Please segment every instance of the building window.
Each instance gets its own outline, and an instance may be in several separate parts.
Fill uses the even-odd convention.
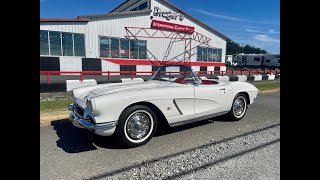
[[[131,9],[130,11],[134,11],[143,10],[147,8],[148,6],[148,1],[145,1],[145,2]]]
[[[120,39],[120,58],[129,58],[129,40],[127,39]]]
[[[202,61],[208,61],[208,48],[207,47],[203,47],[202,50]]]
[[[111,50],[111,58],[119,58],[119,47],[120,43],[119,42],[119,38],[110,38],[111,44],[110,48]]]
[[[147,1],[143,3],[138,6],[138,10],[142,10],[147,8],[148,6],[148,2]]]
[[[266,60],[266,62],[270,62],[270,60]]]
[[[112,58],[133,59],[146,59],[147,54],[146,41],[140,40],[129,40],[124,38],[104,37],[100,37],[100,57],[108,58]]]
[[[40,30],[40,55],[62,56],[85,56],[85,51],[84,34],[71,33],[63,32],[48,31]]]
[[[216,62],[221,62],[222,60],[222,49],[212,48],[208,47],[204,47],[198,46],[197,49],[197,61],[201,61]]]
[[[139,59],[146,59],[146,42],[144,41],[138,41],[139,47]]]
[[[202,61],[202,47],[198,46],[197,49],[197,59],[198,61]]]
[[[213,51],[212,55],[213,59],[212,57],[213,61],[214,62],[219,62],[218,59],[217,50],[219,49],[212,49]],[[238,56],[238,58],[239,58],[239,57]]]
[[[130,55],[131,59],[139,59],[139,46],[138,42],[140,41],[136,40],[131,40],[131,44],[130,48],[131,56]]]
[[[138,7],[136,7],[130,10],[131,11],[137,11],[138,9]]]
[[[208,48],[208,60],[209,62],[213,62],[214,54],[213,53],[213,49],[212,48]]]
[[[222,60],[222,49],[217,49],[217,61],[215,62],[221,62]]]
[[[50,55],[62,56],[60,55],[62,55],[61,42],[61,33],[59,32],[55,32],[51,31],[50,33],[49,31],[50,45]]]
[[[74,56],[83,56],[84,58],[85,54],[85,41],[84,34],[80,34],[74,33],[73,36],[74,36],[73,41],[74,39]]]
[[[40,31],[40,55],[49,55],[49,46],[48,35],[48,31]]]
[[[100,37],[100,57],[110,57],[110,41],[109,37]]]
[[[73,56],[73,37],[72,33],[62,33],[62,50],[63,56]]]

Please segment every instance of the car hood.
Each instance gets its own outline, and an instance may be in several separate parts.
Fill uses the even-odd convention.
[[[124,92],[133,91],[139,91],[152,88],[156,88],[159,89],[159,88],[167,86],[168,82],[152,81],[145,81],[147,82],[131,83],[117,83],[103,84],[95,86],[91,86],[77,89],[74,90],[74,94],[75,98],[79,98],[83,101],[87,101],[85,100],[88,99],[98,96]]]

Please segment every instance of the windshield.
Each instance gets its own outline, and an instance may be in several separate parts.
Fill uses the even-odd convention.
[[[195,80],[196,79],[197,79],[190,67],[186,66],[161,66],[151,79],[152,80],[162,81],[166,81],[183,84],[193,84]]]

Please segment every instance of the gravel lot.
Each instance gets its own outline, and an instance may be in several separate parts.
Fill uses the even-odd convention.
[[[280,132],[280,125],[275,125],[232,138],[228,138],[217,142],[213,140],[213,142],[202,147],[166,158],[155,161],[147,162],[131,168],[127,168],[125,171],[105,174],[91,178],[98,179],[102,178],[109,179],[170,179],[174,178],[183,179],[222,179],[220,178],[227,179],[280,179],[280,164],[278,160],[279,156]],[[264,148],[269,148],[269,151],[264,150]]]
[[[112,139],[97,136],[87,131],[73,127],[69,122],[63,121],[54,122],[49,126],[40,128],[40,179],[47,179],[280,179],[280,93],[264,94],[250,107],[246,115],[241,121],[229,122],[222,118],[216,118],[209,120],[173,128],[160,130],[152,140],[144,146],[130,149],[121,149],[115,145]]]

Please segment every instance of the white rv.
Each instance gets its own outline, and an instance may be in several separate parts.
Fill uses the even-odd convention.
[[[238,54],[233,57],[232,60],[233,63],[236,63],[237,66],[258,67],[280,67],[280,54]]]
[[[266,55],[265,54],[264,59],[263,66],[269,67],[271,66],[280,67],[280,54],[271,54],[269,55],[270,54]]]

